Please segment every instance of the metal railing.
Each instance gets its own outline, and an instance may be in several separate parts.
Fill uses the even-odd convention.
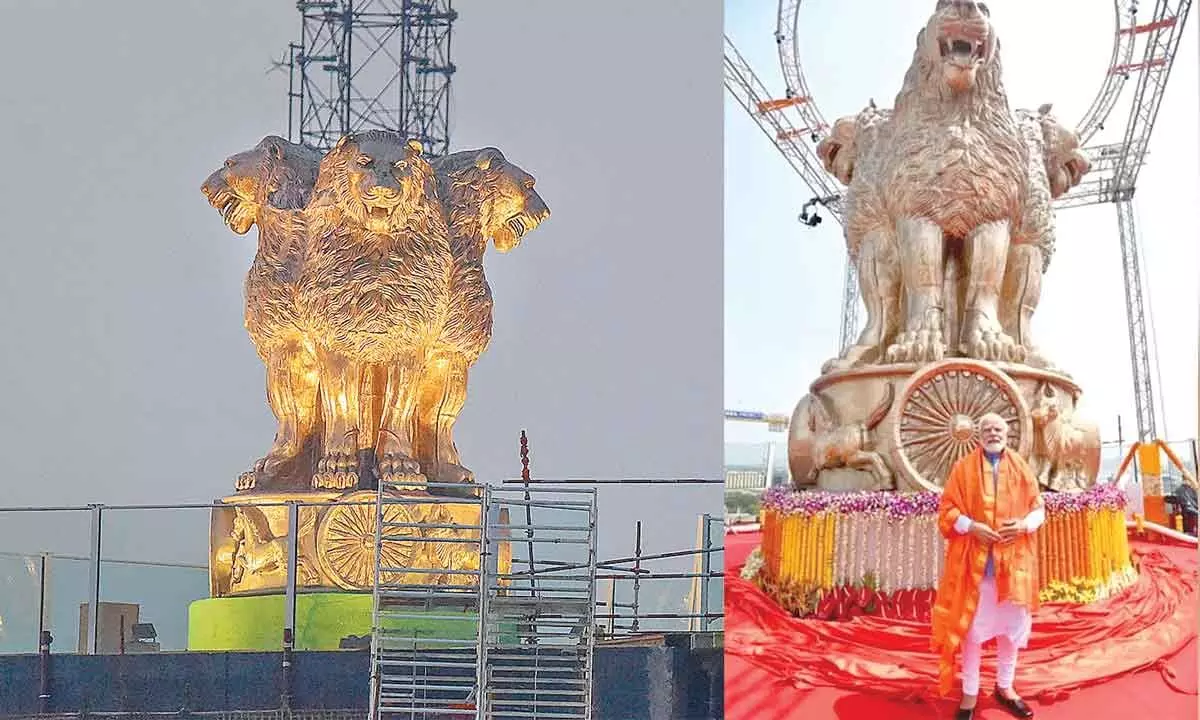
[[[597,629],[605,639],[621,638],[644,633],[717,631],[723,629],[723,541],[722,518],[705,513],[698,519],[696,548],[658,553],[645,553],[642,543],[642,522],[636,522],[634,553],[630,556],[597,562],[596,580],[601,597],[597,604]],[[661,601],[663,597],[674,597],[675,593],[653,593],[654,589],[684,583],[689,586],[678,607]],[[674,563],[689,558],[692,564],[691,572],[658,569],[662,564]]]

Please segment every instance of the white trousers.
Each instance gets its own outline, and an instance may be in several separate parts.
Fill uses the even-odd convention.
[[[1002,689],[1011,689],[1015,674],[1018,649],[1027,645],[1031,627],[1032,616],[1026,608],[1009,602],[999,603],[994,577],[986,577],[981,581],[978,606],[962,646],[962,685],[963,695],[978,696],[982,644],[993,638],[997,638],[997,686]]]

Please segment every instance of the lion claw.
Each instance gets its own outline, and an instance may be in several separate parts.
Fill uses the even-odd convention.
[[[438,463],[431,474],[432,482],[450,484],[473,484],[475,481],[475,475],[471,470],[463,466],[453,463]]]
[[[330,451],[320,458],[317,463],[317,470],[313,477],[312,484],[314,488],[343,490],[357,487],[359,479],[357,453],[351,454],[346,452]]]
[[[891,363],[914,362],[925,362],[941,360],[945,356],[946,346],[940,330],[934,329],[922,329],[914,332],[905,332],[900,334],[895,343],[890,346],[887,351],[887,360]]]
[[[1023,348],[1015,344],[1011,337],[1002,332],[975,329],[970,332],[968,339],[964,344],[964,348],[969,356],[977,359],[998,362],[1021,362],[1024,357]]]
[[[380,476],[406,476],[419,475],[421,471],[419,463],[414,459],[406,454],[398,452],[387,452],[382,455],[378,462]]]

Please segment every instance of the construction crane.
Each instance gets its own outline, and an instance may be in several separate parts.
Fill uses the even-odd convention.
[[[1086,180],[1054,203],[1057,210],[1104,203],[1115,203],[1122,258],[1132,372],[1139,438],[1148,441],[1158,436],[1141,271],[1141,258],[1132,203],[1139,173],[1147,157],[1148,145],[1191,6],[1191,0],[1155,0],[1151,18],[1140,17],[1138,0],[1113,0],[1116,22],[1111,59],[1097,96],[1077,127],[1081,143],[1086,143],[1104,127],[1125,87],[1133,85],[1131,108],[1118,143],[1084,147],[1093,168]],[[770,94],[729,38],[725,38],[725,87],[771,140],[814,193],[809,206],[822,205],[835,220],[842,221],[840,186],[825,171],[814,149],[829,127],[810,94],[799,58],[798,26],[801,0],[779,0],[775,37],[785,84],[782,98]],[[844,351],[855,339],[858,329],[858,287],[852,260],[846,260],[839,348]]]
[[[286,65],[289,69],[289,139],[325,151],[342,136],[361,129],[390,129],[406,138],[420,140],[429,156],[449,153],[450,83],[456,68],[450,60],[450,34],[457,15],[450,0],[302,0],[296,4],[302,20],[300,41],[289,45]]]

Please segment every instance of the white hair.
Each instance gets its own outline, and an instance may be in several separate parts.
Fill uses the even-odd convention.
[[[1008,423],[999,413],[989,412],[980,417],[977,423],[977,427],[981,428],[986,424],[990,423],[998,424],[1006,428],[1008,427]]]

